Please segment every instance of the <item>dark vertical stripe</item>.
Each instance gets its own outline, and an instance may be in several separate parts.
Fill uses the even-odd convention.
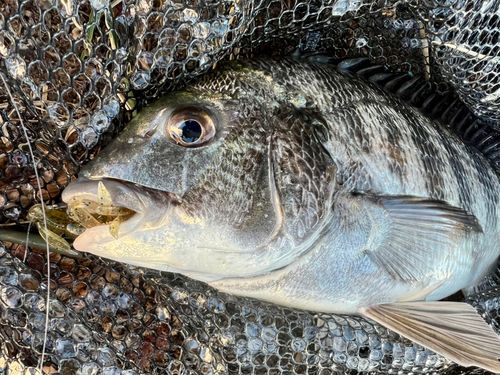
[[[400,110],[400,114],[405,118],[409,125],[409,129],[411,133],[411,138],[415,147],[421,152],[421,160],[425,168],[425,186],[429,194],[432,199],[444,200],[445,198],[444,194],[446,190],[446,184],[443,178],[443,174],[444,170],[439,159],[440,155],[439,149],[440,145],[435,145],[436,140],[435,137],[430,136],[430,133],[422,126],[417,122],[420,120],[427,122],[429,127],[431,126],[430,121],[415,110]]]
[[[457,185],[457,189],[459,196],[459,200],[462,206],[467,212],[472,213],[472,202],[471,189],[467,180],[464,165],[468,160],[462,159],[465,155],[455,148],[450,141],[450,138],[454,142],[458,142],[454,137],[450,137],[451,135],[449,131],[448,131],[438,124],[434,127],[437,129],[440,139],[440,141],[446,151],[447,157],[449,160]]]
[[[487,199],[487,203],[488,211],[487,219],[491,220],[491,224],[496,227],[498,223],[498,212],[499,196],[497,188],[498,177],[495,182],[491,179],[488,171],[490,167],[485,160],[467,147],[468,150],[471,156],[471,159],[474,163],[474,167],[477,173],[484,195],[483,199]]]
[[[381,119],[380,124],[385,126],[385,130],[387,142],[389,143],[388,147],[391,147],[391,157],[393,161],[389,165],[391,173],[395,174],[403,184],[406,170],[408,166],[404,159],[403,159],[401,147],[401,141],[403,140],[403,136],[398,122],[394,121],[394,117],[384,112],[379,115]]]

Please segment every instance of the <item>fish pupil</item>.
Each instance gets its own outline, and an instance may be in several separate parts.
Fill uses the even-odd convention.
[[[182,140],[187,143],[191,143],[196,141],[201,137],[202,131],[201,125],[196,121],[194,120],[187,120],[182,123],[179,127],[182,131]]]

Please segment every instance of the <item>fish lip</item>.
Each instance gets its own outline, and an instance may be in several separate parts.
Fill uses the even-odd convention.
[[[112,201],[115,206],[123,207],[135,212],[120,224],[120,229],[126,229],[126,233],[131,233],[141,226],[144,222],[152,222],[161,219],[167,208],[180,204],[181,200],[176,194],[159,190],[149,188],[126,181],[115,179],[90,179],[85,177],[81,177],[67,186],[62,195],[62,200],[68,204],[72,198],[79,197],[99,203],[98,194],[98,186],[101,181],[109,193]],[[85,237],[88,230],[93,228],[89,228],[77,238],[81,240]],[[109,224],[102,223],[99,227],[109,227]],[[165,210],[160,208],[165,207]]]
[[[84,252],[93,252],[88,248],[96,244],[95,233],[99,234],[98,243],[101,246],[120,240],[124,236],[119,234],[118,238],[113,237],[110,232],[110,224],[103,224],[94,227],[88,228],[73,241],[73,246],[76,250]],[[125,231],[125,233],[131,233],[138,229],[144,221],[145,216],[141,214],[137,213],[120,224],[120,231]]]
[[[109,192],[112,200],[115,205],[129,209],[137,213],[142,214],[151,213],[151,207],[161,205],[175,205],[181,203],[181,198],[177,195],[173,193],[154,189],[122,180],[109,178],[103,179],[94,179],[81,177],[67,186],[62,193],[62,199],[66,204],[73,198],[78,196],[93,201],[98,202],[97,190],[99,182],[103,182],[106,188]]]

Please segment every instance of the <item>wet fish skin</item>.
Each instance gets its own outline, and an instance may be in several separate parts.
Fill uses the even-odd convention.
[[[486,160],[439,125],[391,96],[336,74],[333,68],[323,65],[307,65],[290,61],[260,60],[256,62],[234,63],[203,79],[180,95],[175,93],[160,101],[125,131],[108,150],[108,154],[97,158],[82,175],[93,180],[101,179],[113,189],[119,189],[119,179],[177,195],[178,202],[165,208],[165,213],[151,220],[143,215],[123,224],[118,240],[110,239],[105,226],[92,228],[76,240],[74,247],[134,264],[184,273],[226,291],[295,307],[331,312],[361,313],[380,318],[370,310],[381,304],[429,299],[438,300],[464,288],[476,285],[491,271],[498,256],[498,176]],[[220,127],[214,142],[202,148],[185,151],[170,141],[161,125],[176,108],[176,102],[207,108]],[[78,193],[78,183],[64,192],[68,198]]]
[[[268,186],[268,182],[260,183],[265,176],[262,166],[255,161],[266,160],[267,156],[264,152],[265,145],[260,142],[265,135],[265,128],[260,124],[261,120],[251,116],[253,110],[258,115],[257,108],[248,107],[245,114],[240,111],[240,103],[233,101],[233,108],[228,108],[227,113],[235,112],[241,116],[236,120],[241,121],[235,128],[248,129],[242,122],[254,121],[257,126],[250,128],[250,134],[244,134],[247,138],[241,140],[241,151],[232,166],[224,162],[224,156],[219,155],[216,163],[211,166],[214,170],[227,170],[240,176],[233,179],[226,180],[212,176],[199,181],[196,188],[191,190],[188,194],[183,194],[189,185],[181,186],[183,181],[193,181],[197,179],[193,174],[201,170],[186,168],[181,170],[177,169],[184,156],[174,152],[170,158],[163,151],[161,154],[150,151],[172,148],[170,141],[164,138],[155,139],[151,149],[145,153],[152,158],[140,158],[144,153],[139,145],[142,141],[135,133],[144,133],[154,126],[156,120],[149,117],[136,122],[137,128],[130,127],[119,136],[115,143],[116,147],[107,157],[99,159],[99,163],[94,163],[91,174],[95,177],[103,174],[98,170],[106,163],[106,173],[112,173],[116,178],[135,181],[141,185],[183,195],[183,200],[192,212],[198,212],[201,217],[210,215],[223,220],[225,224],[239,223],[241,230],[249,216],[245,214],[250,208],[249,189],[255,186]],[[247,247],[252,251],[256,242],[265,240],[269,235],[267,228],[274,227],[279,217],[272,209],[272,192],[262,190],[257,197],[263,202],[255,202],[255,196],[253,205],[261,204],[263,208],[258,219],[253,219],[251,223],[259,223],[261,228],[254,228],[251,234],[240,241],[254,244]],[[312,204],[316,206],[314,215],[322,215],[322,206],[326,206],[325,189],[318,187],[317,191],[310,195]],[[321,182],[321,179],[333,178],[325,173],[321,157],[310,159],[310,165],[318,165],[311,173],[311,177]],[[195,149],[189,156],[189,163],[199,166],[205,166],[215,154],[203,151],[200,157]],[[168,96],[152,107],[150,113],[156,113],[165,107],[165,101],[171,100],[172,96]],[[156,177],[158,173],[162,175],[170,171],[175,178],[161,180]],[[301,191],[290,192],[289,199],[298,201]],[[316,153],[317,143],[311,141],[311,151]],[[226,189],[230,183],[231,199],[227,199]],[[191,94],[190,99],[199,104],[201,102]],[[298,232],[301,224],[297,221],[294,231]],[[247,267],[239,267],[239,271],[248,273]],[[217,203],[222,197],[226,204],[221,205]],[[64,195],[71,196],[71,187]],[[248,184],[239,183],[243,177]],[[245,145],[248,139],[252,139],[249,146]],[[218,199],[213,199],[212,194],[218,194]],[[183,104],[186,105],[187,98],[183,97]],[[224,138],[224,130],[218,136]],[[237,133],[230,136],[237,139]],[[224,105],[232,105],[226,100]],[[147,165],[155,165],[148,169]],[[81,172],[84,177],[87,172]],[[207,190],[211,186],[212,192]],[[123,260],[123,254],[119,255]]]
[[[202,223],[191,224],[191,236],[196,237],[202,226],[216,222],[223,230],[211,227],[213,238],[228,228],[235,237],[242,236],[234,244],[240,252],[234,260],[226,251],[226,267],[209,259],[218,252],[171,249],[161,249],[169,254],[165,263],[183,270],[209,274],[207,267],[220,266],[206,279],[259,274],[285,265],[305,250],[296,250],[303,242],[305,248],[319,238],[317,231],[325,230],[326,222],[352,200],[365,199],[347,197],[345,203],[343,196],[352,192],[379,197],[397,197],[410,196],[445,202],[474,216],[468,224],[478,226],[468,234],[464,252],[476,266],[477,272],[461,276],[462,282],[441,293],[441,299],[461,288],[477,284],[491,268],[498,254],[495,244],[499,235],[497,201],[499,196],[498,177],[487,161],[451,134],[410,107],[382,92],[337,74],[334,69],[324,65],[307,65],[289,61],[258,60],[257,62],[235,63],[201,80],[182,94],[171,94],[154,105],[124,131],[105,152],[97,158],[82,172],[82,176],[91,179],[114,178],[182,196],[181,211]],[[184,150],[171,141],[161,126],[174,108],[194,104],[211,110],[221,128],[215,141],[203,148]],[[124,242],[113,241],[102,246],[101,254],[120,259],[129,259],[126,248],[135,234],[146,255],[145,240],[137,231],[125,234]],[[405,283],[407,278],[420,276],[418,269],[396,277]],[[476,257],[470,247],[478,244],[485,248],[481,257]],[[66,198],[78,193],[78,185],[73,184],[65,192]],[[81,245],[84,250],[97,250],[98,245]],[[351,295],[362,285],[355,285],[344,294]],[[195,253],[209,265],[196,264]],[[275,244],[258,246],[268,238],[272,238]],[[268,232],[277,225],[281,225],[280,234]],[[183,254],[187,264],[174,264]],[[245,256],[255,261],[241,265]],[[332,252],[332,264],[340,250]],[[152,259],[152,267],[163,267]],[[105,233],[106,228],[98,227],[94,229]],[[267,181],[270,168],[274,176]],[[443,261],[439,257],[431,261]]]

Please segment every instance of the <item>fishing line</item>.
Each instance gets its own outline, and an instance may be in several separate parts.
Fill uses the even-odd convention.
[[[34,171],[37,182],[42,210],[44,228],[46,232],[48,231],[45,207],[41,186],[40,179],[35,161],[35,158],[28,135],[18,108],[11,93],[4,77],[4,74],[0,72],[0,77],[17,114],[26,140],[31,158],[33,163]],[[40,374],[43,373],[43,365],[46,347],[46,343],[48,335],[49,316],[50,294],[50,255],[48,239],[47,237],[46,244],[47,268],[47,276],[48,280],[47,285],[46,313],[45,318],[45,324],[44,337],[39,367]],[[25,259],[27,252],[28,242],[26,242]],[[28,239],[29,237],[29,229],[28,231]]]
[[[23,263],[26,262],[28,249],[28,244],[30,231],[32,222],[30,221],[28,224],[26,240],[25,252],[24,254]],[[48,243],[48,236],[47,238],[47,245]],[[50,283],[50,278],[49,281]]]

